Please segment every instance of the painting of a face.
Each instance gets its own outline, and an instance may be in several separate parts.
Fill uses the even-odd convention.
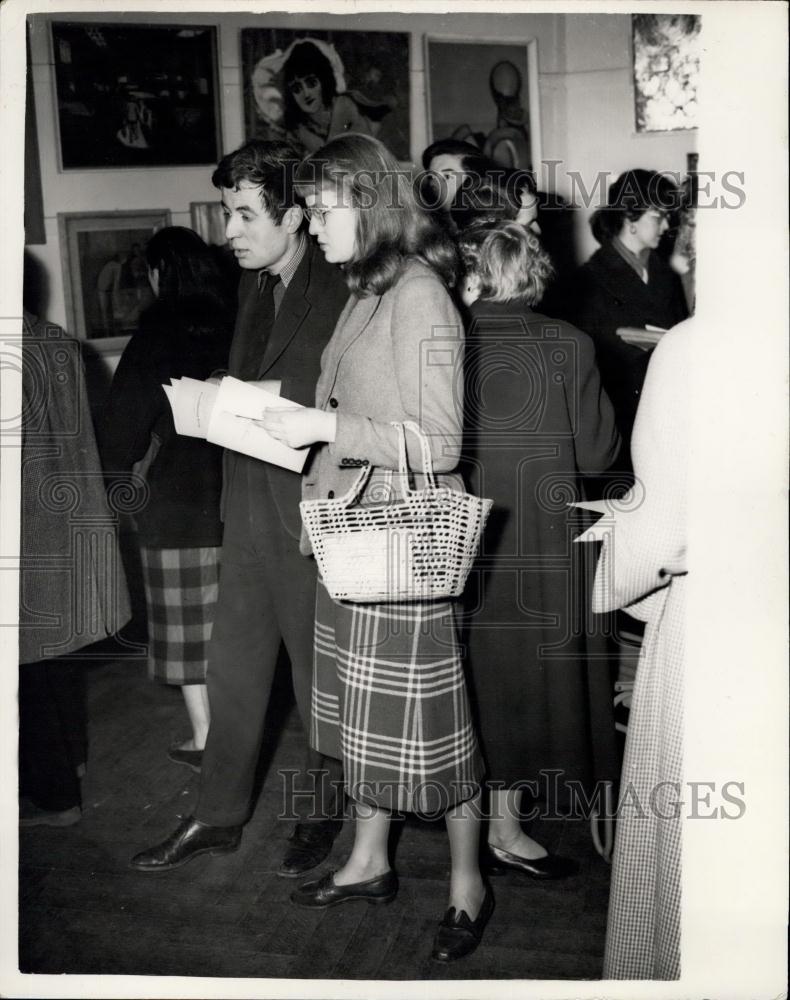
[[[303,154],[319,146],[339,130],[365,132],[379,138],[399,160],[408,160],[411,154],[410,37],[407,32],[342,30],[337,22],[329,29],[308,30],[304,25],[291,28],[267,27],[241,28],[241,60],[244,77],[245,138],[288,139]],[[263,89],[266,81],[278,88],[282,97],[282,114],[276,95]],[[346,95],[342,101],[334,101],[338,95]],[[272,103],[277,103],[276,115]]]
[[[288,86],[299,109],[306,114],[311,115],[316,113],[322,109],[324,105],[321,83],[318,77],[312,74],[302,77],[297,77],[288,81]]]

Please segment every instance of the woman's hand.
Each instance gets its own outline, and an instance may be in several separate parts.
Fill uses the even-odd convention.
[[[336,415],[316,408],[291,408],[287,409],[269,408],[264,411],[261,419],[254,422],[265,429],[272,437],[292,448],[300,448],[318,442],[333,442],[336,434]]]

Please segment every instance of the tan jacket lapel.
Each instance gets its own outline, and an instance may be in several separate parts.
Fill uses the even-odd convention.
[[[379,307],[381,300],[380,296],[357,298],[352,296],[346,305],[337,323],[335,334],[326,347],[322,359],[322,371],[317,388],[316,398],[319,409],[325,407],[335,381],[337,370],[345,354],[367,327]]]

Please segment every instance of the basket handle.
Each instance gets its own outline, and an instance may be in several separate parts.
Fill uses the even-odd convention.
[[[432,457],[428,440],[422,429],[416,422],[408,421],[403,423],[392,422],[398,433],[398,441],[399,463],[398,474],[401,484],[401,489],[404,496],[415,491],[410,489],[408,478],[408,461],[405,430],[408,429],[418,437],[420,444],[422,460],[422,472],[430,488],[436,488],[436,481],[433,469]],[[341,499],[346,508],[358,499],[373,470],[374,466],[368,464],[360,473],[345,495]],[[393,470],[385,469],[385,475],[387,482],[391,484],[395,474]]]
[[[409,430],[416,435],[420,443],[422,462],[422,472],[429,487],[435,489],[437,485],[433,469],[433,464],[429,441],[421,427],[414,420],[395,424],[398,431],[399,453],[399,471],[404,493],[412,492],[408,485],[408,463],[405,430]]]

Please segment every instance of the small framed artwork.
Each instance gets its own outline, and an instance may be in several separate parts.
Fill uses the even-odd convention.
[[[216,28],[209,26],[180,26],[54,21],[51,27],[61,170],[216,164],[221,148]]]
[[[211,246],[225,246],[227,241],[225,235],[225,220],[222,203],[218,200],[207,202],[190,202],[190,211],[191,228],[202,238],[205,243]]]
[[[71,334],[82,339],[101,342],[102,347],[113,348],[138,329],[140,315],[155,299],[149,283],[145,251],[146,243],[157,230],[170,224],[170,211],[162,209],[134,211],[115,211],[100,213],[60,213],[58,217],[68,328]]]
[[[542,160],[537,55],[537,41],[531,40],[492,41],[454,37],[425,36],[425,51],[427,115],[429,142],[452,138],[466,141],[503,167],[534,171]]]
[[[241,30],[241,52],[244,83],[245,128],[246,138],[289,139],[304,153],[314,152],[329,139],[348,130],[377,136],[401,162],[410,159],[410,110],[409,37],[407,33],[372,31],[319,31],[266,28],[247,28]]]
[[[701,16],[696,14],[632,14],[632,47],[636,132],[645,133],[693,129],[698,127],[698,106],[697,95],[700,59]]]

